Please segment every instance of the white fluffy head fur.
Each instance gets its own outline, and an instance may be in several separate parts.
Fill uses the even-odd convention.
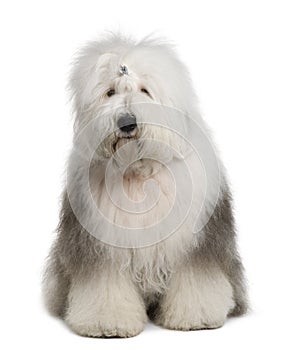
[[[133,103],[144,102],[151,102],[172,107],[192,115],[197,119],[197,101],[192,88],[188,72],[184,65],[179,61],[171,45],[162,40],[147,38],[139,42],[116,35],[111,35],[106,40],[91,42],[79,53],[70,81],[70,86],[74,101],[74,105],[78,123],[83,121],[83,116],[89,116],[96,109],[107,104],[112,108],[117,108],[121,106],[128,106]],[[129,75],[119,76],[119,67],[124,64],[128,67]],[[106,94],[110,88],[116,89],[113,99],[109,100]],[[142,92],[141,89],[146,89],[148,93]]]
[[[73,98],[76,117],[75,124],[76,135],[92,120],[98,119],[93,131],[93,142],[98,142],[96,155],[100,158],[107,158],[111,156],[119,138],[123,139],[120,143],[125,143],[126,139],[118,128],[117,124],[121,115],[127,112],[136,117],[138,127],[136,135],[132,135],[137,139],[141,139],[141,148],[144,144],[143,139],[153,139],[160,140],[177,148],[180,143],[175,134],[171,135],[167,128],[174,129],[175,124],[180,125],[184,122],[175,122],[175,117],[170,115],[175,109],[183,115],[187,115],[202,126],[197,106],[197,100],[192,88],[188,72],[183,64],[178,60],[172,47],[163,41],[147,38],[139,42],[116,35],[112,35],[105,40],[91,43],[80,52],[70,79],[70,86]],[[129,74],[125,75],[118,74],[120,65],[127,65]],[[142,149],[142,159],[147,151],[150,157],[150,150]],[[94,149],[96,144],[91,144],[90,148]],[[155,128],[155,124],[162,126]],[[114,94],[109,97],[110,91]],[[165,106],[165,110],[159,107]],[[183,130],[177,130],[181,134]]]

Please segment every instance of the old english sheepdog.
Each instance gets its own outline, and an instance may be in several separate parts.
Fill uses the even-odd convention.
[[[228,316],[242,315],[248,309],[243,268],[237,249],[231,198],[224,169],[207,127],[200,114],[197,100],[186,68],[177,57],[172,46],[166,42],[148,37],[139,42],[119,35],[111,35],[102,40],[91,42],[81,50],[75,62],[70,81],[75,117],[73,146],[70,153],[57,237],[50,252],[43,287],[46,305],[51,313],[64,319],[70,328],[79,335],[94,337],[131,337],[141,333],[148,319],[165,328],[177,330],[213,329],[222,326]]]

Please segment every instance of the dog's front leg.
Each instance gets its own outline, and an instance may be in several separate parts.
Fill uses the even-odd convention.
[[[80,335],[94,337],[131,337],[140,333],[143,329],[147,318],[144,304],[134,285],[128,275],[119,273],[115,268],[109,267],[105,267],[100,270],[95,272],[89,277],[74,278],[71,287],[68,300],[68,308],[65,319],[70,328]]]
[[[208,264],[195,260],[191,260],[171,277],[170,285],[160,304],[155,320],[156,323],[168,329],[185,330],[210,329],[221,327],[224,323],[227,315],[234,306],[232,287],[220,268],[216,265],[212,263]]]

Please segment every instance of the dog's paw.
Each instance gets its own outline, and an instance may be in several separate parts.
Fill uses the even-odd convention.
[[[133,310],[129,310],[118,307],[117,309],[113,309],[107,308],[104,310],[99,309],[95,310],[90,309],[90,312],[83,313],[83,312],[78,313],[70,312],[67,316],[65,320],[71,330],[72,330],[79,335],[90,337],[119,337],[124,338],[136,336],[143,330],[147,320],[147,316],[144,309],[138,307]]]
[[[173,330],[189,331],[193,330],[210,329],[214,329],[219,328],[223,326],[226,318],[224,316],[211,318],[203,315],[202,316],[196,315],[196,318],[190,314],[178,315],[168,316],[162,315],[156,319],[155,318],[155,323],[165,328]]]
[[[210,298],[204,298],[202,293],[201,298],[194,298],[192,299],[182,298],[177,295],[172,300],[168,299],[163,302],[159,309],[159,313],[155,316],[155,323],[165,328],[186,331],[190,330],[211,329],[219,328],[223,326],[227,317],[229,311],[234,305],[231,295],[221,295],[219,298],[214,295]]]
[[[231,293],[229,293],[218,295],[205,295],[205,297],[203,292],[200,299],[198,296],[193,298],[183,298],[177,294],[171,299],[168,298],[164,300],[159,309],[159,311],[155,318],[157,324],[169,329],[188,331],[189,330],[212,329],[219,328],[224,325],[226,319],[229,311],[234,307],[234,304]]]
[[[142,331],[144,327],[144,323],[140,321],[130,320],[120,320],[116,322],[105,320],[95,321],[95,323],[87,324],[69,324],[70,328],[79,335],[89,337],[100,337],[104,338],[113,337],[117,337],[124,338],[133,337],[137,335]]]
[[[140,296],[129,279],[122,275],[109,271],[108,274],[105,269],[102,275],[98,275],[97,278],[91,278],[86,281],[80,281],[72,286],[69,295],[69,303],[65,317],[66,324],[76,333],[83,336],[92,337],[134,337],[142,331],[147,320],[147,316],[145,306]]]
[[[224,324],[228,314],[234,307],[233,292],[231,285],[219,268],[211,268],[207,270],[196,269],[195,266],[191,266],[190,268],[175,275],[167,292],[161,301],[158,312],[155,318],[156,323],[168,329],[181,330],[187,330],[212,329],[221,327]]]

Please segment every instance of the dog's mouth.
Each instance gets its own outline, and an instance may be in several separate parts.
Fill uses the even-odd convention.
[[[113,151],[116,152],[119,148],[128,143],[132,141],[136,141],[138,139],[137,135],[125,135],[123,136],[118,136],[113,144]]]

